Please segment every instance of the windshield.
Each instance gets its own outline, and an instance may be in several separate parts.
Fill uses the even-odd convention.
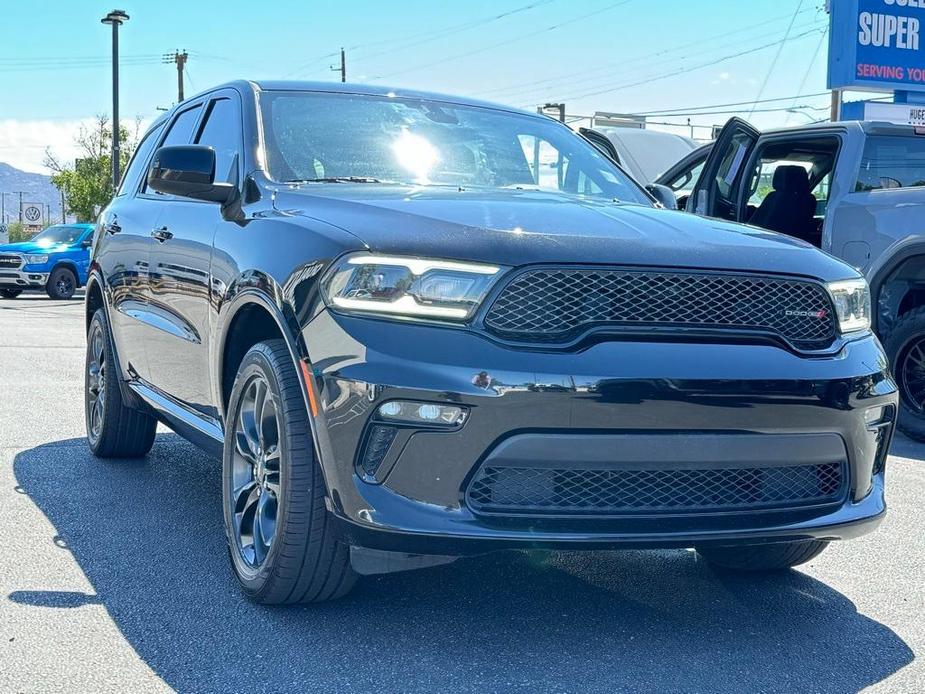
[[[55,225],[47,228],[35,236],[32,241],[40,246],[48,247],[58,245],[70,245],[76,243],[85,232],[85,228],[81,227]]]
[[[546,190],[652,205],[642,189],[586,141],[555,121],[487,108],[472,107],[425,100],[328,93],[263,91],[260,98],[269,175],[276,181],[379,183]]]

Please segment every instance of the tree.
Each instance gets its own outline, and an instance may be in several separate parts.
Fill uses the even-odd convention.
[[[112,132],[108,116],[98,115],[91,127],[82,126],[74,139],[80,155],[72,165],[66,164],[47,148],[45,155],[45,166],[52,170],[51,182],[64,194],[67,212],[76,216],[79,222],[93,222],[99,211],[109,203],[114,193],[111,177],[111,148]],[[133,132],[124,126],[120,126],[120,170],[124,171],[136,146],[140,127],[140,119],[136,119]]]

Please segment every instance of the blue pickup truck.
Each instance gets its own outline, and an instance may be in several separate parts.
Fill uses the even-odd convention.
[[[78,288],[86,283],[95,224],[61,224],[48,227],[29,241],[0,245],[0,297],[13,300],[25,290],[44,290],[53,299],[70,299]]]

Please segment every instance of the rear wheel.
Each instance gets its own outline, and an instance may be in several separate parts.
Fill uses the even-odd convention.
[[[737,546],[710,546],[697,548],[698,553],[709,563],[722,568],[738,571],[758,572],[781,571],[808,562],[820,554],[828,545],[827,541],[813,540],[759,545]]]
[[[2,288],[0,291],[0,296],[6,299],[15,299],[22,293],[22,289],[8,288]]]
[[[65,300],[72,298],[77,288],[77,278],[73,271],[65,267],[59,267],[52,272],[45,290],[49,296],[54,299]]]
[[[904,314],[897,322],[885,343],[884,347],[892,365],[893,374],[898,386],[900,395],[900,404],[898,420],[898,428],[909,437],[919,441],[925,441],[925,307],[921,307]]]
[[[98,309],[92,318],[88,334],[85,376],[85,414],[88,443],[93,454],[103,458],[135,458],[145,456],[153,445],[156,429],[156,420],[148,414],[124,405],[118,381],[119,377],[113,359],[110,334],[103,309]]]
[[[348,547],[337,539],[325,503],[325,485],[312,443],[310,424],[300,381],[286,344],[281,340],[270,340],[253,346],[243,358],[229,399],[223,460],[223,488],[225,527],[233,569],[247,596],[258,602],[272,604],[326,601],[347,594],[357,578],[350,565]]]

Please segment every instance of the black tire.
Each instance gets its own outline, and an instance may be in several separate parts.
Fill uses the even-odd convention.
[[[71,299],[76,291],[78,283],[77,277],[72,270],[66,267],[58,267],[53,270],[46,286],[46,292],[51,299],[66,300]]]
[[[828,541],[812,540],[758,545],[736,546],[710,546],[697,548],[698,553],[710,564],[728,570],[748,572],[768,572],[785,570],[809,561],[819,555],[828,545]]]
[[[91,321],[87,339],[87,353],[85,365],[85,418],[88,443],[92,453],[99,458],[141,458],[149,452],[154,442],[157,422],[151,415],[124,405],[118,381],[119,375],[113,358],[111,336],[103,309],[97,309]]]
[[[22,293],[22,289],[10,288],[0,288],[0,296],[6,299],[15,299]]]
[[[925,398],[921,397],[925,390],[918,390],[922,382],[916,382],[915,378],[925,378],[925,372],[917,362],[920,356],[925,359],[925,307],[919,307],[905,314],[897,321],[884,344],[900,394],[898,421],[897,426],[907,436],[918,441],[925,441]],[[921,352],[916,350],[921,347]]]
[[[341,597],[353,587],[357,577],[350,565],[349,548],[338,539],[325,504],[325,484],[314,451],[310,423],[300,380],[284,340],[271,340],[254,345],[243,358],[228,402],[223,460],[223,501],[225,528],[233,570],[247,596],[258,603],[273,604],[320,602]],[[272,534],[267,542],[264,525],[272,514]]]

